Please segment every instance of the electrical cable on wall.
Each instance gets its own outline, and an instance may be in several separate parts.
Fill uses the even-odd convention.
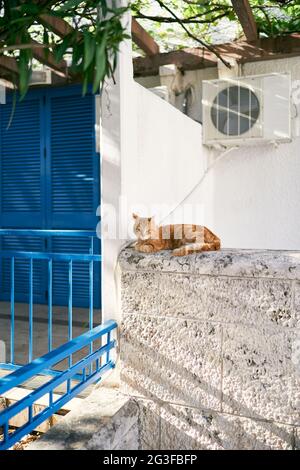
[[[207,167],[199,181],[196,184],[189,192],[184,198],[184,199],[177,203],[175,207],[160,221],[160,225],[170,216],[174,213],[177,208],[186,202],[186,201],[203,182],[210,171],[215,167],[218,162],[226,156],[233,150],[235,150],[239,148],[240,147],[234,146],[236,147],[231,147],[227,149],[215,159],[213,163]]]

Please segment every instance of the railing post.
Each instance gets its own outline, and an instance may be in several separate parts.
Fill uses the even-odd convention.
[[[90,261],[89,266],[89,329],[91,330],[93,327],[94,320],[93,313],[93,293],[94,289],[93,288],[93,284],[94,266],[93,261]],[[90,254],[94,254],[94,240],[92,236],[91,239]],[[90,346],[90,354],[92,354],[93,350],[93,343],[91,343]],[[92,372],[92,366],[91,364],[90,371],[90,375]]]
[[[33,356],[33,260],[34,259],[30,258],[29,280],[29,362],[32,362]]]
[[[50,352],[52,349],[53,344],[52,343],[52,326],[53,320],[52,299],[52,282],[53,266],[52,259],[48,261],[48,351]]]
[[[109,363],[110,359],[110,350],[108,350],[106,354],[106,363]],[[107,334],[107,344],[109,344],[111,340],[111,334],[110,330]]]
[[[68,310],[68,337],[69,341],[71,341],[73,336],[73,316],[72,307],[73,287],[73,264],[72,260],[70,260],[68,266],[68,273],[69,289]],[[73,366],[72,365],[72,355],[70,355],[69,360],[69,367]]]
[[[4,422],[3,431],[3,437],[4,439],[3,438],[4,443],[8,441],[9,435],[9,426],[7,421],[5,424]]]
[[[11,339],[10,343],[11,349],[10,354],[11,360],[11,364],[14,364],[15,359],[14,355],[15,351],[14,352],[15,346],[15,273],[14,275],[15,269],[15,259],[13,256],[11,259],[11,294],[10,298],[11,306]]]
[[[57,253],[34,251],[0,250],[0,260],[7,259],[10,267],[11,283],[9,287],[10,291],[10,357],[5,366],[11,369],[19,366],[16,362],[16,323],[15,318],[16,288],[19,283],[19,273],[16,269],[19,265],[19,259],[22,270],[25,263],[26,272],[28,291],[26,298],[28,305],[28,329],[26,345],[28,353],[27,361],[31,362],[34,357],[35,346],[33,342],[34,340],[34,297],[36,293],[34,283],[36,265],[34,259],[38,262],[46,261],[47,265],[48,277],[47,281],[48,297],[47,301],[48,306],[47,331],[45,340],[50,353],[54,346],[53,292],[54,286],[54,262],[66,262],[68,266],[68,285],[69,285],[67,302],[68,310],[68,339],[71,340],[73,336],[73,261],[87,263],[89,276],[88,299],[88,320],[89,330],[92,330],[94,326],[94,286],[95,262],[101,262],[101,258],[100,254],[95,254],[95,235],[94,231],[82,231],[72,230],[68,231],[60,230],[10,229],[0,229],[0,236],[48,237],[57,236],[86,237],[89,241],[89,252],[81,253]],[[91,354],[95,350],[96,344],[89,344],[89,351]],[[70,365],[74,361],[70,356]],[[23,270],[19,271],[23,276]]]
[[[0,450],[7,450],[24,436],[36,428],[61,408],[65,404],[88,386],[101,380],[105,373],[113,369],[115,364],[111,361],[98,369],[88,376],[84,371],[97,361],[111,349],[115,349],[116,341],[112,341],[99,348],[91,355],[87,355],[65,370],[58,371],[44,383],[13,404],[0,411],[0,426],[3,430],[3,438],[0,442]],[[110,321],[96,327],[91,331],[84,333],[76,338],[15,371],[0,382],[0,394],[2,395],[13,388],[21,386],[29,380],[41,374],[48,376],[50,371],[58,363],[67,359],[74,354],[89,346],[91,342],[99,341],[102,336],[106,335],[117,328],[117,323]],[[28,410],[28,417],[24,425],[17,429],[9,429],[9,422],[23,410]],[[34,407],[43,396],[49,396],[49,405],[39,411],[34,412]],[[59,386],[67,384],[67,390],[54,399],[54,392]],[[82,370],[82,377],[78,375]],[[75,385],[71,384],[74,379]]]

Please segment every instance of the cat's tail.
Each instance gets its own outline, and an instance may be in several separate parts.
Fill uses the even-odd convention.
[[[185,245],[179,248],[172,251],[172,255],[175,256],[183,256],[191,254],[198,252],[211,251],[215,251],[220,250],[221,246],[221,241],[217,237],[215,238],[217,239],[212,242],[208,243],[193,243]]]

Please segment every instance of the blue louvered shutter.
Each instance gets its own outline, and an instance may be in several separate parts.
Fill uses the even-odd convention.
[[[7,129],[12,111],[12,96],[8,96],[8,104],[0,106],[1,197],[0,212],[0,227],[5,228],[86,229],[95,230],[97,222],[96,211],[100,201],[100,165],[95,146],[95,99],[93,95],[81,96],[81,87],[77,86],[37,89],[29,92],[25,100],[17,103],[11,126]],[[25,237],[2,237],[1,244],[2,249],[40,251],[46,250],[69,253],[89,253],[90,240],[61,237],[54,237],[47,245],[44,239]],[[87,263],[76,262],[73,266],[73,306],[88,307],[89,283]],[[67,264],[54,262],[53,285],[53,300],[55,305],[66,305],[68,301],[68,277]],[[34,261],[34,301],[43,303],[47,302],[47,267],[43,261]],[[29,266],[27,261],[17,260],[15,274],[16,290],[16,300],[28,302],[28,286]],[[9,299],[10,269],[9,262],[3,261],[1,273],[1,299]],[[94,292],[95,306],[100,307],[100,266],[95,264],[94,281]],[[100,252],[100,241],[94,244],[95,252]]]
[[[64,93],[59,89],[52,89],[48,96],[50,157],[48,162],[50,178],[48,200],[48,212],[49,228],[70,229],[86,229],[95,230],[97,223],[96,211],[100,201],[100,164],[95,145],[95,98],[91,93],[82,98],[80,87],[69,87]],[[73,267],[73,304],[79,306],[88,306],[89,294],[89,268],[87,263],[74,262]],[[61,305],[67,303],[68,295],[68,272],[66,263],[54,262],[53,289],[54,303]],[[89,253],[90,240],[61,237],[55,237],[52,241],[52,250],[58,252]],[[94,290],[95,306],[100,307],[100,265],[95,263],[94,284]],[[100,249],[100,243],[96,242],[95,249],[98,253]]]
[[[13,97],[11,92],[7,99],[7,104],[0,106],[0,190],[1,197],[0,208],[0,227],[5,228],[42,228],[43,224],[44,214],[42,174],[43,170],[43,160],[42,155],[43,149],[41,117],[42,99],[40,94],[29,93],[27,99],[17,103],[13,112]],[[4,236],[0,241],[2,249],[18,251],[22,250],[41,251],[45,248],[42,239],[30,237],[14,237]],[[27,260],[15,260],[15,278],[16,300],[28,302],[29,265]],[[35,301],[43,302],[45,294],[45,283],[43,261],[34,261],[34,285]],[[9,299],[10,287],[10,264],[8,260],[2,260],[1,271],[1,299]]]

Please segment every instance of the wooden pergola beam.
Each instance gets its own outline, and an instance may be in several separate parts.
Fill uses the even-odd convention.
[[[17,61],[12,57],[1,55],[0,58],[0,69],[4,70],[10,74],[13,74],[18,75],[19,72],[18,67]]]
[[[41,21],[44,25],[49,27],[54,33],[60,37],[64,38],[66,36],[74,32],[74,30],[71,25],[61,18],[52,16],[48,14],[44,14],[39,16],[39,17]]]
[[[257,40],[258,36],[258,32],[257,27],[253,13],[250,5],[248,0],[231,0],[234,9],[240,22],[244,32],[247,41],[252,42]]]
[[[144,28],[132,17],[132,38],[135,43],[149,56],[154,55],[159,53],[159,46]],[[40,16],[41,22],[45,25],[49,27],[54,33],[63,38],[69,34],[73,33],[75,31],[73,27],[63,19],[58,17],[54,17],[48,14],[44,14]],[[81,35],[78,34],[78,40],[81,40]]]
[[[143,50],[146,54],[146,55],[151,56],[158,54],[159,54],[159,46],[154,40],[150,34],[138,23],[134,17],[132,19],[132,39],[139,48]]]
[[[58,63],[57,63],[53,54],[49,51],[47,52],[43,45],[33,40],[31,40],[33,57],[43,64],[48,66],[56,74],[64,79],[70,77],[70,73],[68,69],[66,61],[62,60]],[[2,54],[0,55],[0,77],[3,76],[2,71],[3,71],[6,77],[12,74],[15,75],[19,75],[19,71],[18,64],[16,59]]]
[[[46,50],[43,45],[33,40],[31,42],[33,46],[32,50],[33,52],[33,57],[43,64],[46,65],[61,76],[68,77],[69,73],[66,61],[62,60],[58,62],[56,61],[54,56],[51,52]]]
[[[300,56],[300,33],[273,38],[264,38],[260,39],[255,43],[251,43],[244,41],[235,42],[216,45],[215,48],[224,58],[233,58],[239,63],[245,63],[266,60],[287,58],[295,56]],[[196,70],[198,69],[217,66],[217,60],[216,56],[204,48],[191,48],[165,53],[161,53],[152,57],[138,57],[133,60],[135,77],[144,76],[158,75],[160,66],[174,64],[182,70]]]
[[[209,67],[217,66],[217,57],[201,47],[196,49],[186,49],[164,53],[161,53],[154,56],[142,57],[137,57],[133,59],[134,70],[134,74],[136,77],[141,76],[159,75],[159,67],[166,65],[175,64],[180,70],[194,70]]]
[[[3,85],[7,88],[14,89],[16,83],[18,83],[19,77],[19,71],[17,62],[15,58],[3,55],[1,55],[0,58],[0,78],[2,82]]]
[[[154,55],[159,53],[159,46],[144,28],[132,17],[132,38],[135,43],[149,56]],[[52,16],[47,14],[40,15],[41,22],[45,25],[49,27],[54,33],[63,38],[69,34],[73,33],[75,30],[71,25],[61,18]],[[81,40],[81,35],[78,34],[78,40]]]
[[[31,41],[33,57],[41,63],[47,66],[59,77],[64,79],[72,77],[65,60],[56,61],[53,53],[45,48],[44,45],[39,43],[32,39]],[[63,38],[74,31],[71,25],[61,18],[52,16],[48,14],[40,15],[41,24],[48,26],[54,33]],[[0,76],[4,74],[19,74],[18,66],[17,62],[14,58],[2,55],[0,57],[0,68],[3,72]],[[36,0],[36,3],[47,3],[40,0]],[[17,45],[21,43],[21,41],[17,41]]]

